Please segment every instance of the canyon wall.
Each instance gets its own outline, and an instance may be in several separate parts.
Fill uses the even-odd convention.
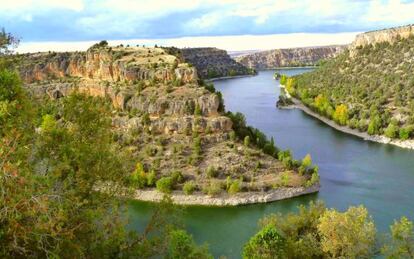
[[[305,66],[311,66],[316,65],[318,61],[325,59],[334,57],[343,51],[347,47],[343,45],[339,45],[337,46],[315,47],[296,48],[284,49],[278,49],[258,52],[241,56],[236,57],[235,60],[247,67],[256,69],[260,70],[267,69],[272,69],[280,67]]]

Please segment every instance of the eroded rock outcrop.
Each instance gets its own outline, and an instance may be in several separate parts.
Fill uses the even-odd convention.
[[[236,61],[250,68],[253,68],[258,70],[278,68],[279,67],[304,66],[311,66],[316,65],[318,61],[325,59],[334,57],[343,51],[347,47],[342,45],[337,46],[315,47],[296,48],[286,49],[279,49],[257,52],[254,53],[236,57]]]

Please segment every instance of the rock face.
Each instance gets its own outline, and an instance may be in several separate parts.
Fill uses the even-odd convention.
[[[367,32],[363,33],[357,35],[355,39],[349,48],[351,56],[355,56],[357,47],[359,48],[370,45],[370,44],[374,45],[378,43],[387,42],[391,44],[402,39],[406,39],[414,34],[414,25],[407,25],[403,26],[374,31]]]
[[[392,43],[400,39],[407,38],[414,33],[414,25],[406,25],[408,26],[403,26],[386,29],[362,33],[357,35],[354,41],[349,48],[355,48],[360,46],[362,47],[367,45],[372,44],[383,42],[387,42]]]
[[[193,64],[197,68],[198,74],[200,78],[207,79],[220,77],[231,76],[254,74],[254,71],[239,63],[234,60],[229,56],[225,50],[214,48],[185,48],[181,50],[182,57],[184,61]]]
[[[187,67],[174,67],[175,57],[170,55],[166,55],[162,49],[145,50],[144,48],[92,48],[85,52],[61,53],[39,53],[26,55],[23,64],[19,65],[19,70],[22,77],[26,82],[32,82],[67,77],[77,77],[115,82],[146,80],[171,81],[175,79],[179,79],[186,83],[196,81],[197,77],[195,69]],[[170,66],[157,66],[160,64],[165,64],[163,60],[167,61]],[[148,58],[145,64],[141,59]],[[153,60],[156,55],[159,60]]]
[[[242,56],[239,56],[234,59],[242,64],[248,67],[260,70],[267,69],[271,69],[280,67],[301,66],[311,66],[316,65],[319,60],[330,58],[334,57],[343,51],[347,47],[342,45],[337,46],[315,47],[298,48],[284,49],[278,49],[266,51],[258,52]]]

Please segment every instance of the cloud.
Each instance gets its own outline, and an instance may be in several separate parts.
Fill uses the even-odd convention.
[[[0,27],[5,26],[7,30],[20,36],[23,41],[49,41],[54,40],[69,41],[111,39],[157,38],[172,38],[190,36],[210,36],[251,34],[255,35],[297,33],[327,33],[364,31],[396,26],[414,22],[414,1],[384,0],[352,0],[262,0],[258,1],[244,0],[91,0],[0,0]]]

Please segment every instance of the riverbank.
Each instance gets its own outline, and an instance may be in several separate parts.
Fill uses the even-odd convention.
[[[206,79],[205,82],[212,82],[220,80],[231,79],[241,78],[245,77],[249,77],[256,76],[256,74],[247,74],[249,75],[244,75],[230,76],[218,77],[216,78]]]
[[[352,129],[346,126],[341,126],[337,124],[333,121],[320,115],[313,111],[308,107],[304,105],[301,101],[297,99],[292,97],[294,104],[287,107],[282,107],[282,109],[289,109],[296,108],[301,110],[307,114],[323,122],[329,126],[336,129],[336,130],[359,137],[365,140],[385,144],[389,144],[404,148],[410,149],[414,149],[414,140],[398,140],[389,138],[385,136],[377,135],[369,135],[368,133],[359,131],[354,129]],[[283,88],[283,86],[280,87]]]
[[[281,188],[276,189],[265,192],[242,192],[235,195],[230,195],[226,193],[221,195],[212,197],[199,192],[190,195],[186,195],[180,191],[175,191],[171,193],[171,198],[175,204],[184,205],[220,206],[232,206],[271,202],[295,197],[318,192],[321,185],[317,184],[310,187],[303,187]],[[137,190],[134,195],[133,198],[137,200],[151,202],[160,202],[163,198],[164,194],[155,190]]]

